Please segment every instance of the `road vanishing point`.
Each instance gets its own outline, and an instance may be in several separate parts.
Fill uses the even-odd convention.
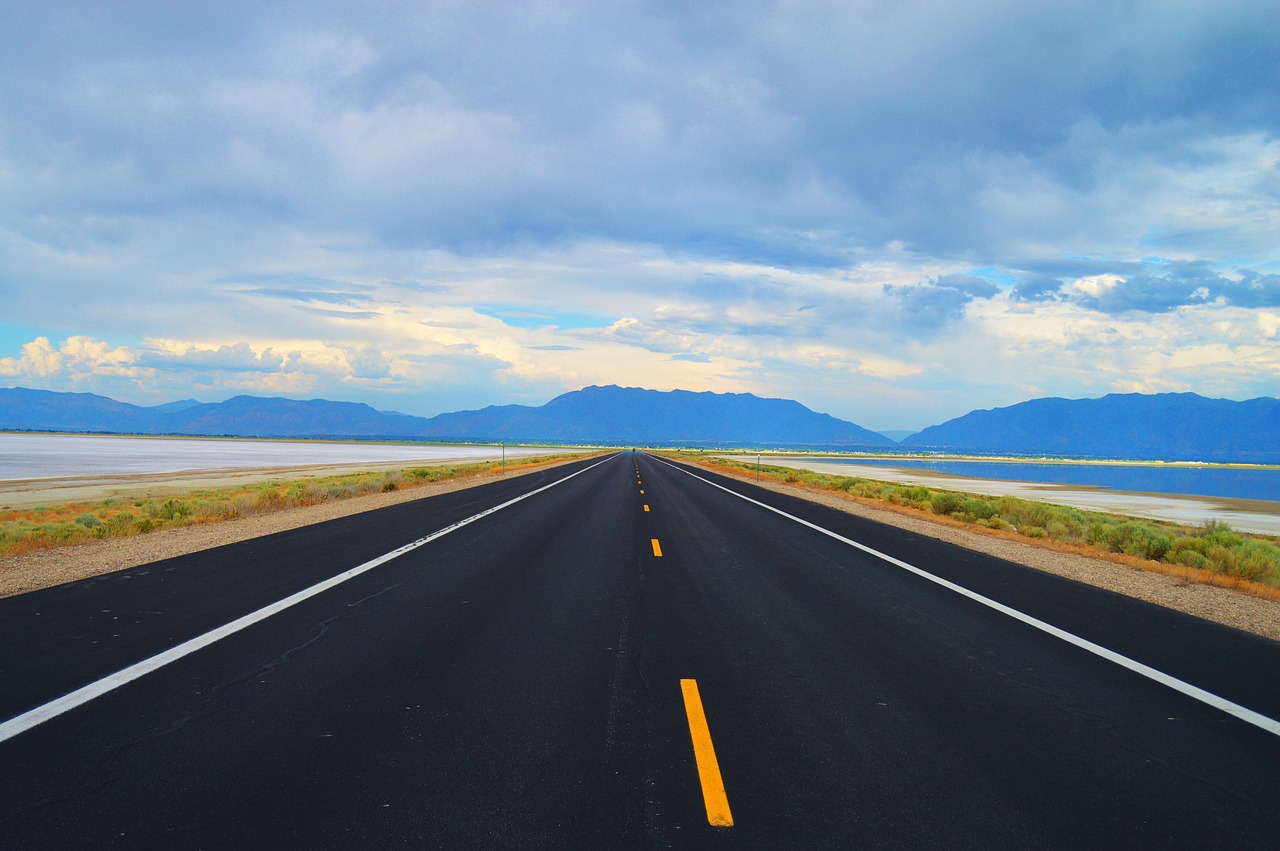
[[[1280,644],[641,452],[622,452],[0,600],[0,847],[7,848],[1171,848],[1275,848],[1280,814]]]

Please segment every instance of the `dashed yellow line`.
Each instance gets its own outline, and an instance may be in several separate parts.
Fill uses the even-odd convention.
[[[651,540],[652,549],[655,557],[662,557],[662,552],[659,541],[659,540],[655,538]]]
[[[733,821],[717,759],[711,739],[697,685],[695,679],[681,679],[680,683],[688,720],[697,768],[709,824],[718,827],[733,827]]]
[[[650,506],[646,503],[643,507],[644,512],[650,512]]]

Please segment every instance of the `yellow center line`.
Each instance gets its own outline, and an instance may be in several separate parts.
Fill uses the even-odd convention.
[[[717,760],[707,724],[696,680],[692,679],[681,679],[680,683],[687,715],[696,762],[709,824],[718,827],[733,827],[733,821]]]
[[[655,557],[662,557],[662,551],[658,539],[654,538],[656,539],[651,539],[651,543],[653,551]]]
[[[645,512],[649,512],[650,508],[648,504],[643,505],[643,509]]]
[[[646,492],[642,489],[640,491],[641,496],[642,495]]]

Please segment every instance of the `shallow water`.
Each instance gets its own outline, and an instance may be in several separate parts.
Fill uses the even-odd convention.
[[[1094,485],[942,475],[940,470],[900,465],[887,458],[879,465],[863,463],[869,459],[834,458],[817,456],[789,457],[769,456],[767,464],[805,469],[824,474],[851,476],[994,496],[1010,496],[1107,513],[1169,521],[1195,526],[1210,521],[1221,521],[1238,530],[1280,536],[1280,502],[1266,500],[1238,503],[1227,497],[1215,495],[1161,495],[1157,492],[1137,493]],[[733,455],[738,461],[755,461],[755,455]],[[1048,467],[1057,465],[1032,465],[1028,467]]]
[[[1280,468],[1241,468],[1217,466],[1178,466],[1141,464],[1071,463],[1048,463],[947,459],[912,459],[816,457],[812,459],[830,465],[848,464],[863,467],[887,467],[897,469],[925,469],[958,476],[1009,481],[1082,485],[1129,492],[1175,494],[1280,501]]]

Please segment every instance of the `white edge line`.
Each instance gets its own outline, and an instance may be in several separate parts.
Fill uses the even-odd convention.
[[[713,487],[773,512],[919,576],[1098,656],[1275,735],[1280,736],[1280,722],[1151,667],[1048,623],[863,544],[718,484],[664,459],[657,460]]]
[[[302,590],[221,626],[14,717],[0,724],[0,743],[36,726],[250,626],[461,528],[584,473],[609,460],[609,456],[592,465],[527,493],[490,508]]]

